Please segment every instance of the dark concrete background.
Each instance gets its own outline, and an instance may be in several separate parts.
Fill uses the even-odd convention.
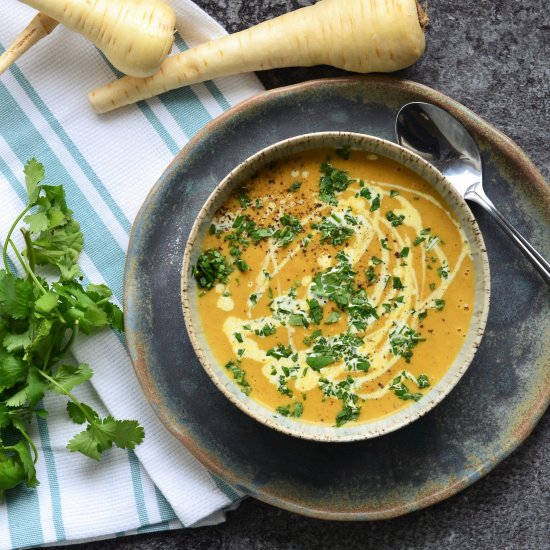
[[[527,441],[513,454],[487,476],[453,498],[427,509],[393,520],[369,523],[338,523],[309,519],[248,499],[220,526],[149,535],[80,545],[79,550],[221,549],[225,550],[326,548],[425,549],[479,549],[550,550],[550,415],[546,414]],[[467,106],[505,133],[521,146],[550,182],[550,9],[547,0],[431,0],[427,9],[432,22],[427,30],[427,52],[416,66],[400,72],[402,76],[433,87]],[[232,33],[263,20],[312,3],[312,0],[194,0]],[[259,75],[265,86],[271,88],[324,76],[336,76],[344,72],[322,67],[313,69],[290,69],[271,71]]]

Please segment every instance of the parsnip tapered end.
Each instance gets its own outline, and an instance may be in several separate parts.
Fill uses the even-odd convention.
[[[26,52],[39,41],[46,36],[58,25],[57,21],[42,13],[38,13],[25,28],[15,39],[13,43],[8,48],[0,57],[0,75],[4,72]]]

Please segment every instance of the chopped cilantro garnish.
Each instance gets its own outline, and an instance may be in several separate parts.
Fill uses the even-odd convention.
[[[309,355],[306,360],[307,364],[315,371],[320,371],[320,369],[329,365],[335,362],[336,358],[331,355]]]
[[[335,169],[329,162],[325,162],[320,165],[321,176],[319,186],[319,197],[321,201],[329,204],[336,205],[338,204],[335,193],[337,192],[346,190],[352,181],[348,176],[346,172]]]
[[[354,279],[355,273],[352,269],[349,259],[345,253],[340,252],[336,257],[339,261],[337,265],[315,275],[311,288],[311,292],[316,296],[334,301],[339,307],[343,309],[349,304],[352,292],[354,288]]]
[[[289,325],[294,326],[302,326],[307,328],[309,325],[309,323],[303,314],[297,313],[291,313],[288,318],[288,321]]]
[[[368,282],[372,284],[376,283],[379,279],[378,275],[374,272],[374,268],[371,266],[369,266],[365,273],[366,273],[366,277]]]
[[[321,232],[321,244],[328,240],[332,245],[337,246],[350,239],[354,234],[353,228],[343,224],[340,222],[335,222],[323,216],[321,223],[313,223],[311,226]]]
[[[309,307],[309,316],[313,324],[319,325],[323,318],[323,308],[316,299],[307,299],[307,303]]]
[[[394,197],[399,195],[399,191],[395,190],[390,190],[390,197]]]
[[[391,247],[390,249],[387,243],[388,243],[388,238],[383,238],[385,239],[381,239],[380,243],[382,248],[391,251]]]
[[[298,181],[296,182],[294,182],[288,189],[289,192],[293,192],[299,190],[302,184],[302,183]]]
[[[284,247],[294,240],[298,234],[304,231],[299,219],[288,214],[284,214],[280,220],[282,227],[276,230],[272,235],[279,246]]]
[[[357,420],[359,416],[361,408],[357,407],[353,407],[349,405],[345,405],[341,411],[336,415],[336,426],[340,427],[344,424],[350,421]]]
[[[270,356],[276,359],[287,358],[291,356],[293,352],[291,346],[286,346],[280,343],[277,346],[270,349],[266,352],[266,356]]]
[[[335,310],[330,313],[326,320],[324,324],[332,324],[337,323],[341,316],[340,312]]]
[[[445,300],[437,298],[434,301],[435,305],[435,309],[439,310],[440,312],[445,306]]]
[[[417,385],[419,389],[422,389],[430,386],[429,380],[426,374],[420,374],[417,378]]]
[[[366,356],[359,352],[357,348],[364,343],[363,339],[350,333],[344,333],[337,336],[329,338],[319,337],[315,342],[312,348],[312,352],[307,354],[306,363],[313,369],[317,371],[341,359],[343,359],[347,369],[355,371],[357,370],[364,371],[368,370],[371,365]]]
[[[225,368],[231,371],[234,379],[241,388],[241,390],[245,395],[249,395],[251,391],[251,387],[246,379],[246,374],[244,370],[240,368],[239,364],[232,360],[230,360],[225,366]]]
[[[238,343],[243,343],[243,339],[242,334],[237,332],[233,334]]]
[[[386,212],[386,219],[390,222],[393,227],[396,227],[402,224],[405,218],[406,217],[402,214],[398,216],[393,211],[390,211]]]
[[[375,256],[372,256],[371,259],[372,264],[375,265],[375,266],[380,264],[384,261]]]
[[[248,271],[250,268],[248,264],[241,258],[239,258],[235,260],[235,264],[239,270],[239,271],[244,272]]]
[[[357,405],[358,397],[352,390],[354,383],[353,378],[349,377],[337,383],[332,382],[325,378],[319,378],[319,386],[326,397],[334,397],[342,401],[343,406],[341,411],[335,417],[337,428],[349,421],[357,420],[359,416],[361,408]]]
[[[437,269],[437,272],[440,277],[446,279],[448,278],[450,271],[449,272],[449,267],[445,262],[442,266]]]
[[[391,389],[397,397],[403,400],[410,400],[419,401],[422,397],[422,393],[410,393],[409,389],[402,381],[403,375],[398,375],[400,376],[395,377],[389,387],[390,391]]]
[[[310,335],[303,338],[303,342],[304,344],[309,346],[318,338],[322,335],[322,330],[318,329],[316,329]]]
[[[394,328],[390,333],[389,340],[391,350],[394,355],[403,357],[408,364],[413,354],[412,350],[418,343],[425,340],[425,338],[420,337],[418,333],[406,325],[402,325],[398,328]]]
[[[216,282],[226,283],[230,274],[233,270],[223,255],[218,250],[208,249],[201,253],[197,260],[196,264],[193,268],[193,274],[200,288],[208,289],[212,289]]]
[[[427,316],[428,315],[427,311],[423,311],[418,313],[418,318],[420,321],[424,320]]]
[[[416,384],[419,389],[423,389],[429,387],[430,385],[428,378],[425,374],[421,374],[416,378],[405,371],[402,371],[402,373],[393,379],[392,383],[390,384],[389,389],[392,390],[397,397],[403,400],[410,400],[419,401],[422,397],[422,393],[411,393],[404,381],[407,379]]]
[[[372,196],[371,191],[366,187],[362,187],[359,191],[355,196],[364,198],[368,200],[371,200]]]
[[[431,228],[427,227],[422,229],[416,239],[414,241],[412,245],[417,246],[426,240],[426,238],[430,233]]]
[[[293,397],[293,392],[287,385],[288,381],[288,377],[284,375],[280,375],[278,380],[278,384],[277,389],[282,395],[286,395],[290,397]]]
[[[260,329],[257,329],[254,331],[257,336],[268,336],[273,334],[276,332],[276,328],[273,324],[267,323]]]
[[[373,212],[379,209],[380,207],[380,197],[378,194],[372,201],[370,209],[371,212]]]
[[[247,196],[248,190],[244,187],[243,187],[238,190],[237,194],[237,198],[241,206],[241,207],[246,208],[250,205],[251,201],[251,199]]]
[[[348,144],[346,144],[339,148],[336,148],[335,151],[336,155],[345,160],[347,160],[350,158],[351,146]]]
[[[402,258],[404,258],[408,257],[410,249],[408,248],[410,247],[404,247],[399,254],[399,256]]]
[[[276,412],[286,417],[291,417],[298,418],[302,416],[303,412],[303,404],[299,402],[293,402],[292,404],[284,406],[280,406],[276,408]]]
[[[398,277],[394,276],[393,278],[392,276],[393,289],[400,290],[404,288],[404,285],[403,285],[401,280],[400,277]]]

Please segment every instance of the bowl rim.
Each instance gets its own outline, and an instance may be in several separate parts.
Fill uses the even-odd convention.
[[[365,133],[341,131],[322,131],[302,134],[278,141],[252,154],[232,169],[215,187],[202,206],[192,226],[184,248],[180,281],[180,296],[185,326],[194,351],[207,375],[219,390],[239,409],[257,421],[284,434],[307,440],[334,443],[350,442],[371,439],[392,432],[408,425],[433,409],[452,391],[469,367],[481,342],[487,322],[490,300],[490,272],[488,256],[481,231],[473,214],[464,199],[444,175],[431,164],[416,154],[396,143]],[[225,372],[218,373],[207,358],[200,343],[189,303],[191,293],[196,291],[190,267],[191,253],[197,241],[198,234],[216,199],[232,185],[238,188],[240,175],[253,167],[258,168],[273,159],[273,155],[281,159],[298,151],[287,151],[294,145],[307,145],[314,141],[324,139],[341,140],[356,140],[382,151],[363,150],[387,157],[403,165],[419,175],[434,189],[438,183],[451,197],[442,197],[456,216],[458,208],[470,226],[472,239],[468,239],[472,252],[479,255],[480,270],[476,269],[475,285],[481,284],[480,290],[476,291],[471,323],[467,333],[471,340],[468,349],[465,341],[452,364],[435,386],[431,387],[423,399],[375,420],[339,427],[291,420],[275,413],[257,401],[243,394]],[[331,147],[322,143],[302,150]],[[221,372],[222,365],[214,359]],[[462,355],[459,365],[455,365],[460,355]],[[445,381],[445,385],[434,391]],[[282,150],[282,156],[276,156]],[[374,429],[380,423],[385,424]],[[421,169],[426,175],[420,174]]]

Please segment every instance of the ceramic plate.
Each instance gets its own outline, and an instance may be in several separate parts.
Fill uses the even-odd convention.
[[[421,85],[388,77],[364,77],[314,81],[264,93],[238,106],[213,121],[184,148],[151,191],[134,223],[125,275],[125,315],[127,340],[132,360],[145,394],[164,424],[205,466],[239,490],[274,505],[303,514],[329,519],[362,520],[394,517],[434,503],[451,496],[493,468],[528,436],[550,401],[550,290],[530,265],[480,209],[473,207],[487,246],[491,267],[492,302],[485,335],[474,361],[455,389],[433,410],[409,426],[375,439],[352,443],[330,444],[293,438],[258,423],[234,406],[216,387],[197,360],[187,335],[180,306],[180,282],[183,251],[194,219],[211,192],[233,167],[260,149],[290,136],[327,130],[353,131],[392,140],[395,115],[401,105],[410,101],[428,101],[446,108],[466,125],[481,148],[487,194],[546,257],[550,257],[550,191],[539,172],[517,146],[469,110],[441,94]]]

